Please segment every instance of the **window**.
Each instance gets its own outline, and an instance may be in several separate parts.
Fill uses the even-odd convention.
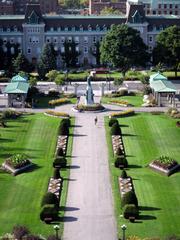
[[[84,43],[88,43],[88,37],[86,35],[84,38]]]
[[[32,39],[30,37],[29,40],[30,44],[32,41]]]
[[[57,31],[58,30],[59,33],[61,31],[61,27],[58,27]]]
[[[82,30],[83,32],[83,26],[81,24],[79,28],[81,32]]]
[[[63,29],[66,31],[68,31],[68,27],[67,26]]]
[[[65,41],[65,37],[61,37],[61,43],[64,43]]]
[[[93,39],[93,43],[96,43],[96,36],[94,36]]]
[[[14,32],[17,32],[17,27],[14,27]]]
[[[31,48],[28,48],[27,50],[27,54],[31,54]]]
[[[167,7],[167,5],[165,3],[164,6],[165,10]]]
[[[91,25],[88,25],[88,31],[92,31],[92,29]]]
[[[76,36],[75,39],[75,43],[79,43],[79,37]]]
[[[100,39],[101,42],[103,40],[103,36],[101,36]]]
[[[158,14],[161,15],[161,11],[158,11]]]
[[[57,37],[54,37],[53,41],[55,42],[53,43],[57,43]]]
[[[54,29],[52,26],[50,29],[51,32],[55,30]]]
[[[96,31],[100,31],[100,29],[99,25],[96,25]]]
[[[156,15],[156,11],[154,9],[153,11],[153,15]]]
[[[49,43],[51,42],[51,39],[50,38],[46,38],[46,42]]]
[[[14,43],[14,38],[11,38],[10,41],[10,43]]]
[[[152,36],[149,37],[149,42],[152,42],[153,40]]]
[[[7,28],[7,32],[10,32],[10,28]]]
[[[0,32],[3,32],[3,28],[0,28]]]
[[[88,52],[88,47],[84,47],[84,53],[87,54]]]
[[[68,37],[68,42],[71,43],[72,41],[72,37]]]
[[[18,37],[17,42],[20,44],[22,42],[21,37]]]
[[[75,31],[76,30],[74,25],[73,27],[72,25],[72,31]]]
[[[78,53],[79,51],[79,46],[76,46],[75,49]]]
[[[172,11],[170,11],[170,15],[172,15]]]
[[[7,43],[7,39],[5,37],[3,40],[4,45],[5,44]]]
[[[61,49],[61,53],[64,53],[65,51],[65,49],[62,45]]]
[[[159,4],[159,8],[161,8],[161,4]]]
[[[172,8],[172,4],[170,4],[169,7]]]
[[[151,46],[149,46],[149,51],[152,51],[153,47]]]

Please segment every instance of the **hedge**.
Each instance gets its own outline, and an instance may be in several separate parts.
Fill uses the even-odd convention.
[[[138,206],[138,201],[136,195],[134,191],[128,191],[130,192],[126,192],[122,197],[121,202],[121,206],[123,207],[127,204],[134,204],[137,208]]]
[[[40,218],[42,221],[49,222],[56,220],[58,216],[58,211],[55,205],[53,204],[46,204],[48,205],[44,205],[41,210],[40,214]]]
[[[118,117],[122,117],[133,116],[135,114],[134,110],[130,109],[129,110],[118,112],[110,114],[110,118]]]
[[[67,163],[67,161],[65,157],[58,157],[54,159],[53,166],[55,168],[65,168]]]
[[[111,126],[115,123],[119,124],[117,119],[113,119],[113,118],[109,120],[109,127],[113,127]]]
[[[123,209],[123,214],[124,218],[129,219],[129,218],[134,217],[136,220],[138,217],[139,213],[138,209],[135,204],[126,204]]]
[[[125,157],[123,157],[117,156],[115,159],[115,164],[114,162],[115,167],[120,168],[127,168],[128,167],[128,163]]]
[[[118,123],[114,123],[111,128],[111,135],[121,135],[121,130]]]
[[[41,204],[41,206],[47,205],[48,204],[52,204],[56,206],[57,208],[59,205],[59,201],[57,197],[54,193],[50,192],[47,192],[43,197]]]
[[[59,130],[59,135],[63,135],[68,136],[69,134],[69,128],[68,128],[66,123],[62,123],[61,125],[60,123]]]

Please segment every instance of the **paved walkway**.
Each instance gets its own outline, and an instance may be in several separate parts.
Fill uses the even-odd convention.
[[[116,227],[113,205],[111,185],[110,182],[110,177],[108,163],[108,157],[105,133],[104,123],[102,115],[98,115],[98,122],[96,126],[94,123],[94,119],[96,115],[92,113],[83,113],[76,116],[73,145],[72,162],[69,185],[65,219],[64,234],[63,240],[117,240]]]

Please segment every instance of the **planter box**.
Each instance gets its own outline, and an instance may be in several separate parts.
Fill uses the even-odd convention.
[[[35,165],[32,163],[30,163],[23,167],[15,169],[7,164],[5,163],[3,163],[2,166],[7,170],[13,174],[15,176],[20,173],[21,173],[25,171]]]
[[[149,166],[151,168],[168,176],[172,174],[170,173],[172,173],[180,167],[180,165],[178,164],[173,167],[169,169],[165,169],[156,165],[152,163],[150,163]]]

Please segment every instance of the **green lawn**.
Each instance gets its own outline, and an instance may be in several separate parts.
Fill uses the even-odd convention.
[[[138,107],[140,107],[143,103],[143,97],[141,95],[137,95],[135,96],[125,96],[113,98],[106,97],[102,97],[101,100],[102,103],[109,104],[109,101],[118,100],[124,100],[129,101],[127,102],[133,106]]]
[[[27,226],[32,233],[45,235],[46,236],[54,233],[53,226],[42,223],[39,218],[40,206],[42,197],[47,190],[48,181],[53,173],[52,163],[57,139],[57,132],[60,121],[58,118],[53,118],[45,116],[41,114],[25,116],[16,120],[8,122],[8,128],[0,128],[0,163],[2,163],[6,157],[14,153],[26,153],[37,166],[33,171],[21,174],[15,177],[9,174],[0,172],[0,235],[1,235],[7,232],[11,232],[12,228],[15,224],[22,224]],[[71,136],[68,145],[68,155],[71,155],[72,142],[72,138]],[[62,199],[62,204],[65,204],[66,193],[64,191]],[[64,171],[62,175],[68,177],[69,171]],[[67,191],[67,183],[65,183],[66,187],[63,188]],[[70,163],[70,156],[68,160]]]
[[[122,233],[120,226],[125,223],[127,226],[127,235],[136,235],[142,237],[158,237],[163,238],[175,234],[180,236],[180,230],[179,225],[180,213],[179,209],[180,203],[179,185],[180,181],[180,174],[177,173],[169,177],[160,174],[151,170],[147,166],[147,164],[160,155],[167,155],[179,161],[180,157],[180,130],[175,125],[176,120],[171,119],[164,115],[153,115],[149,113],[142,113],[132,117],[122,118],[119,119],[119,123],[123,125],[121,127],[123,134],[123,139],[129,165],[128,174],[133,178],[133,182],[141,211],[138,223],[132,223],[119,216],[121,215],[120,198],[118,183],[118,176],[120,176],[120,170],[115,168],[113,164],[113,156],[111,139],[107,125],[108,120],[106,117],[107,141],[109,148],[109,152],[110,168],[112,176],[112,185],[115,203],[115,209],[118,225],[119,237]]]

